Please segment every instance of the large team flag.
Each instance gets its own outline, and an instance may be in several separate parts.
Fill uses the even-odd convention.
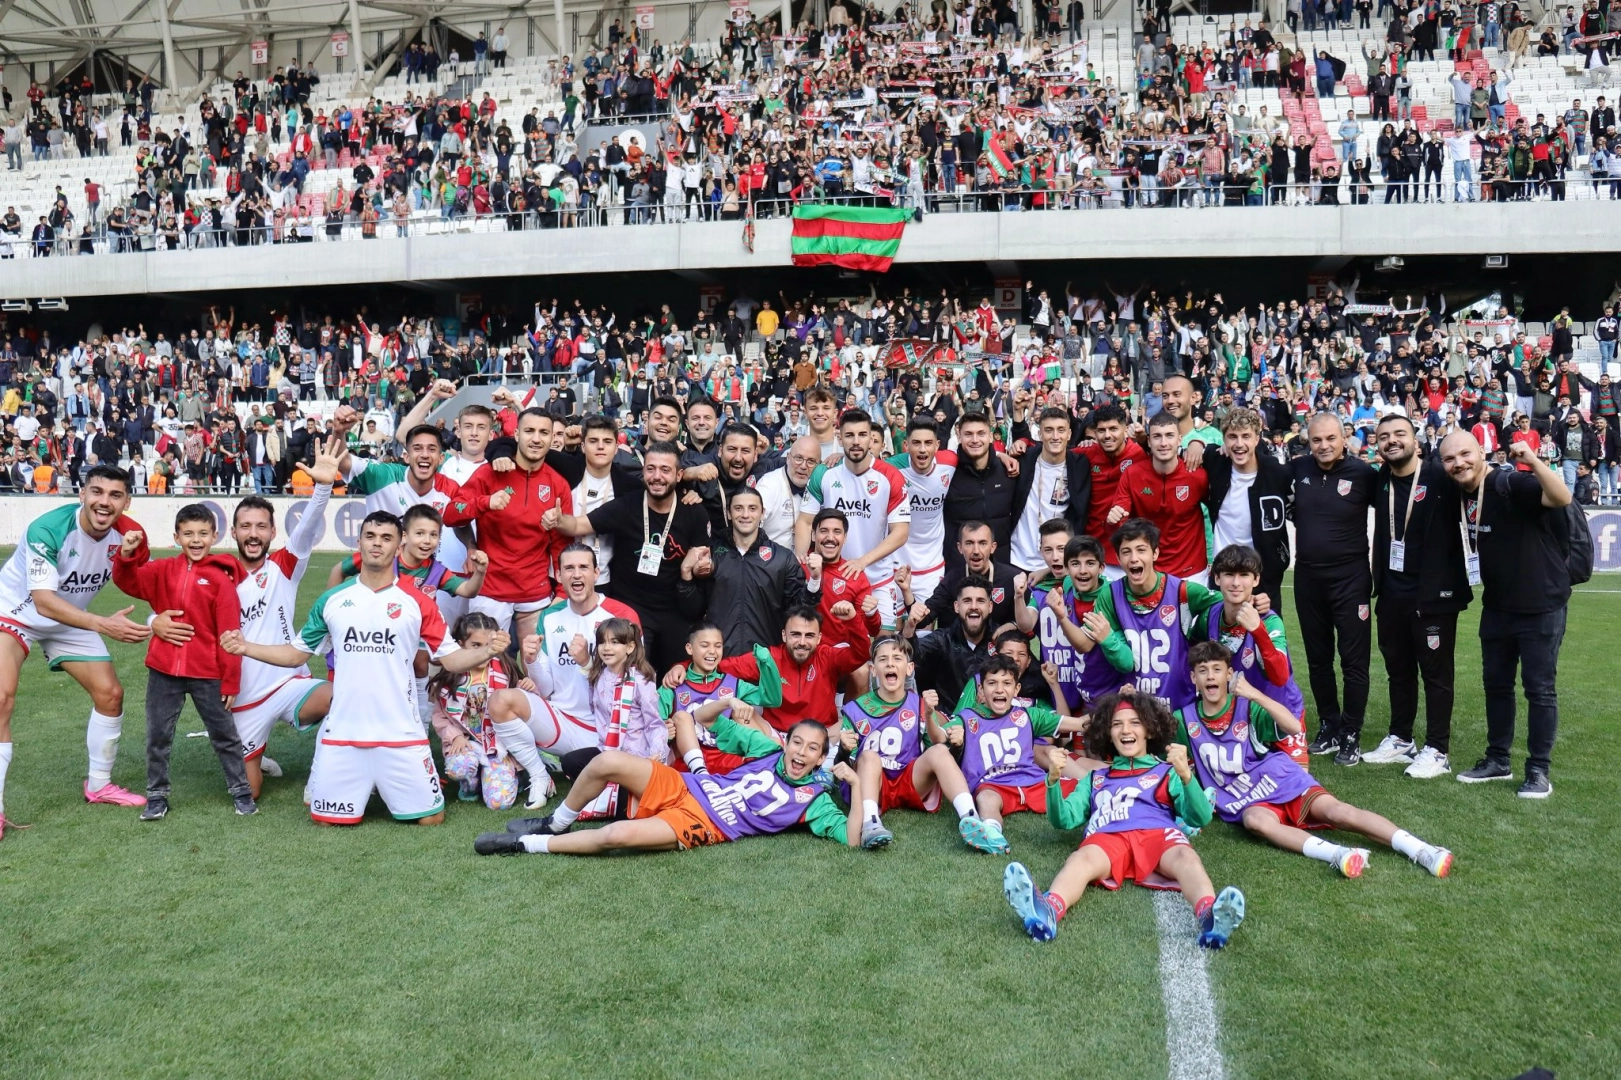
[[[794,207],[791,246],[793,264],[797,266],[831,265],[860,270],[888,271],[896,254],[906,222],[913,214],[909,209],[810,204]]]
[[[986,149],[990,167],[996,174],[999,179],[1005,179],[1015,174],[1017,165],[1002,144],[999,137],[994,136],[987,141]]]

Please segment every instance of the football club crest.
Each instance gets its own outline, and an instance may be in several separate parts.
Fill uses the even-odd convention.
[[[401,605],[394,603],[389,603],[386,608],[387,614],[390,619],[398,619],[402,613],[402,609]]]
[[[966,712],[963,717],[964,724],[970,733],[976,733],[979,729],[979,721],[977,715],[971,712]]]
[[[830,585],[832,591],[836,594],[841,594],[847,586],[844,580],[836,577],[831,580]]]
[[[1246,738],[1249,726],[1247,721],[1241,721],[1233,726],[1233,733],[1235,737],[1241,739]]]
[[[1028,722],[1028,717],[1023,709],[1017,709],[1012,712],[1010,719],[1014,726],[1018,728],[1024,727]]]
[[[262,571],[255,574],[255,581],[259,588],[263,588],[266,586],[268,578],[268,574]]]
[[[1420,484],[1414,489],[1413,497],[1415,502],[1424,500],[1427,490],[1426,485]]]
[[[1369,607],[1366,603],[1358,606],[1358,618],[1362,621],[1367,621],[1369,617]]]
[[[1351,491],[1353,486],[1352,481],[1345,479],[1338,481],[1337,488],[1338,494],[1343,497],[1348,495]]]
[[[552,494],[550,486],[544,484],[537,487],[537,499],[543,503],[549,500]]]
[[[1175,489],[1174,497],[1178,501],[1187,501],[1190,489],[1188,485],[1178,485]]]
[[[770,562],[774,555],[773,549],[762,545],[758,549],[760,558],[762,562]]]
[[[909,732],[913,730],[917,723],[917,718],[910,710],[901,712],[899,722],[902,730]]]
[[[112,558],[116,556],[120,550],[122,544],[111,544],[107,546],[107,554],[108,558]],[[75,552],[70,552],[70,557],[74,557],[78,554]]]
[[[745,483],[746,486],[752,489],[756,487],[756,478],[752,475],[746,478]]]
[[[991,592],[991,598],[994,603],[999,604],[1004,601],[1006,593],[1005,588],[1001,587],[994,587]]]
[[[877,495],[879,488],[879,482],[875,479],[870,479],[866,481],[866,490],[869,495]]]
[[[1439,650],[1440,644],[1440,634],[1430,634],[1426,636],[1426,643],[1428,648],[1433,651]]]
[[[820,790],[810,785],[796,788],[794,792],[794,799],[797,804],[806,804],[813,801],[820,793]]]
[[[1195,738],[1199,736],[1202,730],[1198,724],[1194,722],[1187,722],[1185,726],[1188,734],[1190,738]]]
[[[1139,777],[1137,781],[1141,790],[1146,791],[1155,786],[1159,779],[1150,773]]]
[[[1254,661],[1254,652],[1253,647],[1246,646],[1242,651],[1240,658],[1242,666],[1247,668],[1252,666]]]
[[[1177,610],[1175,606],[1167,604],[1162,606],[1159,613],[1160,621],[1167,627],[1173,626],[1177,619]]]

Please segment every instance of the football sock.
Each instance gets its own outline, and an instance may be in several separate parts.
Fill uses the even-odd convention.
[[[1067,904],[1062,897],[1054,892],[1049,891],[1045,895],[1047,900],[1053,911],[1055,922],[1061,921],[1067,911]]]
[[[1309,858],[1331,864],[1335,864],[1343,854],[1344,848],[1316,837],[1308,837],[1304,843],[1302,854]]]
[[[522,768],[530,774],[532,781],[545,773],[545,767],[536,746],[533,733],[522,719],[515,719],[506,721],[492,721],[492,725],[500,741],[501,746],[509,752]]]
[[[879,805],[875,800],[865,799],[862,802],[863,820],[877,823],[881,820],[880,816]]]
[[[1194,914],[1201,924],[1213,906],[1215,899],[1214,895],[1206,895],[1194,903]]]
[[[692,774],[704,774],[708,772],[701,749],[694,749],[683,753],[683,760]]]
[[[566,801],[559,804],[551,816],[554,830],[561,831],[566,829],[578,819],[580,812],[568,806]]]
[[[1394,834],[1390,842],[1393,849],[1411,859],[1416,860],[1430,845],[1405,830],[1398,829]]]
[[[92,710],[88,723],[86,741],[89,760],[88,783],[91,791],[97,791],[111,782],[110,776],[116,757],[119,738],[121,733],[122,715],[111,717]]]
[[[13,744],[9,742],[0,743],[0,816],[3,816],[4,804],[4,790],[6,774],[9,768],[13,752]]]
[[[520,842],[527,853],[549,853],[549,845],[551,836],[544,834],[534,834],[521,837]]]
[[[960,818],[966,818],[977,815],[972,795],[968,792],[964,792],[953,798],[952,805]]]

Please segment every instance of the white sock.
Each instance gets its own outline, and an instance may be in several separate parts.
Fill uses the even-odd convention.
[[[863,817],[865,821],[877,822],[881,821],[878,802],[871,800],[863,799],[862,803]]]
[[[1391,847],[1396,851],[1415,861],[1428,849],[1430,845],[1405,830],[1398,829],[1394,834],[1391,840]]]
[[[88,782],[91,791],[96,791],[110,783],[111,773],[116,758],[118,743],[121,733],[122,715],[110,717],[92,709],[89,719],[86,739],[89,761]]]
[[[500,745],[530,774],[532,780],[545,772],[545,767],[537,748],[532,731],[524,720],[515,719],[506,721],[492,721],[492,725],[500,741]]]
[[[533,834],[520,837],[520,842],[527,853],[549,853],[549,844],[551,836],[544,834]]]
[[[701,749],[694,749],[683,753],[683,760],[692,774],[707,774],[707,769]]]
[[[1347,849],[1316,837],[1308,837],[1304,843],[1302,854],[1309,858],[1335,865]]]
[[[566,829],[574,823],[581,812],[568,806],[566,801],[559,804],[552,814],[552,825],[554,830],[561,831]]]
[[[13,744],[9,742],[0,743],[0,816],[3,816],[4,804],[4,789],[6,776],[13,753]]]
[[[968,792],[964,792],[953,798],[952,805],[960,819],[978,815],[972,795]]]

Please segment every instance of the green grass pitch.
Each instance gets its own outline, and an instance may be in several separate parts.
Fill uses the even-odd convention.
[[[316,829],[300,803],[313,740],[281,728],[269,745],[288,777],[268,780],[258,818],[235,818],[207,739],[176,738],[174,810],[165,822],[140,824],[134,811],[82,803],[86,696],[33,658],[21,682],[6,803],[10,819],[33,825],[0,841],[0,1077],[751,1076],[1165,1076],[1167,1065],[1154,910],[1144,890],[1088,894],[1047,947],[1026,940],[999,893],[1002,863],[962,847],[949,815],[891,814],[896,844],[873,855],[801,835],[752,840],[689,854],[588,860],[475,858],[470,841],[508,816],[453,801],[440,828],[395,825],[379,809],[358,829]],[[1441,882],[1382,847],[1359,882],[1215,824],[1195,842],[1215,882],[1244,888],[1251,916],[1227,951],[1208,957],[1229,1077],[1510,1077],[1538,1063],[1569,1077],[1619,1076],[1616,901],[1616,643],[1621,637],[1621,583],[1600,578],[1574,599],[1560,677],[1563,722],[1550,802],[1516,800],[1512,785],[1406,781],[1396,766],[1344,769],[1313,759],[1330,790],[1456,852],[1454,876]],[[1473,611],[1461,626],[1454,768],[1470,766],[1485,742]],[[114,646],[127,693],[125,735],[114,780],[140,791],[144,774],[142,649]],[[1044,883],[1078,841],[1020,814],[1008,826],[1014,851]],[[1377,653],[1367,746],[1384,734],[1387,705]],[[318,556],[301,589],[303,605],[317,596],[333,556]],[[109,587],[97,609],[126,603]],[[188,707],[181,731],[202,728]]]

